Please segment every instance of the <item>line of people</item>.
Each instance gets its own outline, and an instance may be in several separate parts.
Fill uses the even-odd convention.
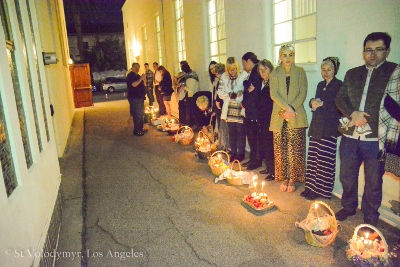
[[[364,161],[365,184],[361,207],[365,223],[376,225],[380,215],[378,211],[382,200],[382,178],[385,170],[399,176],[400,156],[399,131],[400,97],[399,66],[386,60],[390,52],[391,37],[387,33],[375,32],[368,35],[364,41],[363,57],[366,64],[348,71],[343,82],[336,78],[341,63],[337,57],[326,57],[321,64],[321,75],[323,79],[317,86],[315,97],[310,100],[308,104],[313,114],[308,133],[309,141],[308,155],[306,155],[306,130],[308,123],[304,103],[306,99],[308,86],[305,70],[295,64],[295,50],[292,44],[284,44],[279,51],[279,62],[276,68],[266,58],[260,61],[254,53],[248,52],[242,56],[243,73],[237,59],[233,57],[228,58],[225,65],[212,61],[209,66],[210,78],[213,85],[213,115],[218,126],[220,145],[231,154],[231,161],[236,159],[241,161],[245,158],[246,138],[250,149],[249,160],[241,164],[249,170],[260,168],[264,160],[266,169],[259,172],[266,175],[265,180],[281,181],[280,190],[289,193],[296,191],[296,182],[305,182],[305,190],[299,194],[309,200],[320,198],[330,199],[334,185],[336,166],[336,150],[338,138],[342,133],[342,140],[340,146],[340,179],[343,188],[342,203],[343,208],[336,213],[336,218],[341,221],[355,214],[358,206],[358,183],[359,169]],[[350,122],[344,126],[338,122],[345,118]],[[390,161],[384,159],[390,157]]]
[[[336,167],[336,150],[338,137],[342,134],[339,150],[340,159],[340,179],[343,189],[341,204],[343,208],[336,213],[336,218],[341,221],[355,214],[358,206],[358,179],[360,166],[364,161],[365,184],[361,207],[365,223],[376,225],[380,215],[378,211],[382,200],[382,178],[385,170],[399,176],[400,157],[399,132],[400,97],[399,66],[386,60],[390,52],[391,37],[387,33],[373,32],[365,38],[363,46],[363,57],[366,64],[347,71],[343,82],[336,78],[340,65],[338,57],[325,57],[321,64],[321,75],[323,79],[317,86],[315,97],[310,100],[308,105],[313,114],[308,133],[309,141],[308,157],[306,153],[306,130],[309,126],[304,103],[307,96],[308,84],[305,70],[295,64],[295,50],[293,45],[289,44],[282,45],[279,50],[279,62],[276,67],[267,59],[259,60],[253,52],[247,52],[241,58],[244,71],[241,71],[238,59],[229,56],[225,64],[212,61],[209,65],[210,81],[213,87],[213,92],[199,91],[199,78],[186,61],[181,62],[181,73],[173,78],[165,68],[154,63],[155,77],[145,63],[146,73],[140,76],[138,63],[132,64],[132,72],[127,75],[128,99],[134,122],[134,135],[143,136],[143,103],[146,93],[151,93],[153,83],[160,114],[171,116],[170,100],[174,91],[179,102],[179,118],[181,123],[195,128],[208,125],[210,116],[213,127],[217,129],[220,148],[229,152],[232,160],[245,160],[246,138],[250,149],[248,160],[241,164],[249,170],[255,170],[265,164],[265,169],[259,172],[266,175],[265,180],[281,182],[280,190],[289,193],[296,191],[296,182],[305,182],[305,190],[299,194],[309,200],[320,198],[331,199],[334,184]],[[199,110],[196,106],[196,96],[200,93],[210,99],[210,110]],[[150,106],[154,100],[149,96]],[[339,121],[348,121],[339,125]]]

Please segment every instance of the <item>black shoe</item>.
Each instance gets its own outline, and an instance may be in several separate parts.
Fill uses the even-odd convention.
[[[365,215],[364,217],[364,223],[367,224],[371,225],[376,227],[378,223],[378,220],[373,220],[365,218]]]
[[[356,211],[353,211],[351,212],[344,209],[342,209],[336,213],[335,214],[336,219],[340,221],[344,221],[347,217],[352,216],[356,214]]]
[[[133,134],[136,136],[142,136],[145,134],[142,132],[138,132]]]
[[[253,170],[258,168],[262,166],[262,165],[260,161],[255,161],[251,162],[247,167],[247,170]]]
[[[263,169],[265,170],[262,170],[258,173],[263,174],[269,174],[269,173],[268,169]]]
[[[308,200],[314,200],[318,198],[319,196],[315,193],[311,191],[310,191],[308,195],[307,195],[304,197]]]
[[[307,197],[309,195],[311,191],[307,189],[304,190],[304,191],[300,193],[300,196],[305,197]]]
[[[239,162],[243,161],[244,157],[245,159],[245,155],[243,154],[238,154],[240,155],[236,155],[235,160],[236,158]]]
[[[275,176],[272,174],[268,173],[268,174],[265,178],[266,181],[270,181],[275,180]]]
[[[251,164],[251,161],[249,160],[241,164],[242,167],[246,167]]]

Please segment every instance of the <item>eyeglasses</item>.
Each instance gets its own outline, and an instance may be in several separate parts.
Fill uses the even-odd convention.
[[[387,50],[386,48],[376,48],[375,50],[369,49],[364,50],[364,53],[369,55],[381,53]]]

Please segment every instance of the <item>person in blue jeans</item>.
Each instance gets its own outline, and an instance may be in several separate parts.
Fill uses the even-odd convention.
[[[145,131],[147,130],[143,129],[144,111],[144,103],[146,92],[144,81],[146,78],[146,74],[139,75],[140,66],[139,63],[133,63],[131,72],[127,76],[127,85],[128,91],[127,96],[130,106],[130,113],[133,118],[133,122],[134,126],[133,133],[136,136],[143,136]]]
[[[378,222],[380,214],[378,210],[381,205],[382,197],[382,179],[384,172],[384,163],[378,160],[379,149],[378,142],[378,128],[380,104],[387,84],[392,73],[396,67],[395,63],[385,61],[390,52],[391,37],[387,33],[375,32],[370,34],[365,38],[363,56],[365,64],[347,71],[343,84],[335,100],[338,109],[352,122],[353,126],[341,129],[343,135],[339,149],[340,159],[340,179],[343,189],[341,204],[343,208],[335,214],[337,220],[342,221],[355,214],[358,206],[358,179],[360,166],[364,162],[365,185],[362,197],[361,210],[364,215],[364,223],[376,226]],[[364,130],[369,126],[372,132],[365,134]]]

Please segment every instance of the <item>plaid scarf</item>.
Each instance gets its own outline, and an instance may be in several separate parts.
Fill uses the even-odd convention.
[[[384,106],[384,101],[387,95],[391,97],[400,105],[400,65],[398,65],[392,74],[390,78],[386,88],[381,102],[379,114],[379,124],[378,128],[379,144],[380,153],[379,154],[379,159],[383,161],[386,157],[386,148],[390,151],[395,151],[396,147],[399,137],[400,128],[397,120],[392,117],[388,112]]]

